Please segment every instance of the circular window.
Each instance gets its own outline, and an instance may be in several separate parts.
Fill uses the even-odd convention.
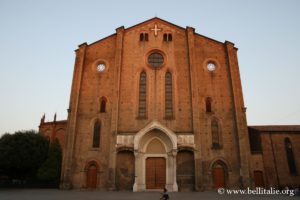
[[[216,67],[215,63],[211,62],[210,61],[207,65],[207,69],[212,72],[213,71],[217,68]]]
[[[155,68],[161,67],[162,66],[164,62],[164,58],[162,54],[156,52],[151,54],[150,54],[148,58],[148,64]]]
[[[103,63],[101,63],[97,65],[97,70],[98,72],[102,72],[106,69],[106,65]]]

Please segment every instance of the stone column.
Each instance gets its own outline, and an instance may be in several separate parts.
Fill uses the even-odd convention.
[[[139,188],[138,187],[140,174],[139,171],[140,173],[139,158],[140,160],[139,152],[135,150],[134,152],[135,160],[135,179],[133,187],[133,192],[137,192]]]
[[[145,154],[140,152],[137,151],[139,150],[135,150],[134,152],[135,158],[135,180],[133,188],[133,192],[144,191],[145,189],[145,182],[143,174],[144,170],[145,172],[145,167],[143,163],[143,161]]]
[[[178,191],[177,179],[176,175],[177,175],[176,171],[177,167],[176,159],[177,153],[177,149],[174,149],[168,153],[167,156],[168,168],[168,172],[167,177],[168,175],[168,180],[166,186],[169,191],[176,192]]]
[[[173,192],[178,191],[177,178],[177,160],[176,162],[177,155],[177,151],[178,153],[177,149],[173,149],[172,151],[173,163],[174,177],[172,189],[173,189]]]

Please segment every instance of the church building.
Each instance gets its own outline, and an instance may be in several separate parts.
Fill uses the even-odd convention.
[[[227,188],[242,188],[262,184],[266,186],[277,184],[276,180],[272,182],[268,181],[271,176],[265,174],[268,168],[264,167],[273,162],[269,157],[257,156],[256,147],[262,152],[264,146],[259,138],[261,129],[257,127],[248,127],[259,137],[249,137],[237,55],[238,50],[231,41],[220,42],[197,33],[193,27],[184,28],[156,17],[128,28],[118,27],[115,33],[91,44],[82,43],[76,51],[76,55],[68,114],[68,119],[64,121],[45,122],[45,117],[41,119],[40,131],[51,139],[58,138],[63,148],[63,159],[61,181],[61,188],[67,189],[72,188],[78,189],[89,188],[116,190],[146,191],[166,188],[170,191],[205,190],[222,187]],[[291,169],[297,174],[300,170],[300,160],[295,160],[294,152],[300,152],[299,142],[292,147],[296,149],[289,154],[294,164]],[[295,126],[292,130],[295,141],[300,141],[300,126]],[[291,184],[300,184],[299,175],[286,181]],[[283,131],[291,130],[281,127]],[[250,146],[250,139],[254,145]]]

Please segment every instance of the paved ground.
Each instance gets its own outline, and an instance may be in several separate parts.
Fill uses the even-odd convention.
[[[92,191],[76,191],[74,190],[68,191],[52,189],[0,189],[0,200],[141,200],[159,200],[160,196],[160,192],[141,192],[137,193],[129,192],[114,192]],[[238,200],[236,199],[248,200],[261,199],[265,200],[300,199],[300,196],[274,195],[240,195],[234,194],[230,195],[226,194],[221,195],[214,191],[208,191],[204,192],[188,192],[170,193],[170,200],[197,200],[224,199],[224,200],[228,199]]]

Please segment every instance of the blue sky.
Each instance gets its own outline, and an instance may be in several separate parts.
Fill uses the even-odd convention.
[[[78,45],[84,42],[91,43],[115,32],[116,28],[122,25],[126,28],[156,16],[183,27],[190,26],[194,27],[198,33],[223,42],[227,40],[234,42],[239,49],[238,55],[245,102],[247,109],[248,125],[275,124],[300,124],[300,34],[300,1],[294,0],[254,0],[250,1],[234,0],[187,0],[183,1],[173,0],[165,0],[139,1],[135,0],[119,1],[74,0],[70,1],[56,0],[49,1],[29,0],[0,0],[0,95],[0,134],[28,129],[37,129],[42,115],[46,112],[46,121],[51,121],[56,111],[58,120],[66,119],[75,57],[74,51]]]

